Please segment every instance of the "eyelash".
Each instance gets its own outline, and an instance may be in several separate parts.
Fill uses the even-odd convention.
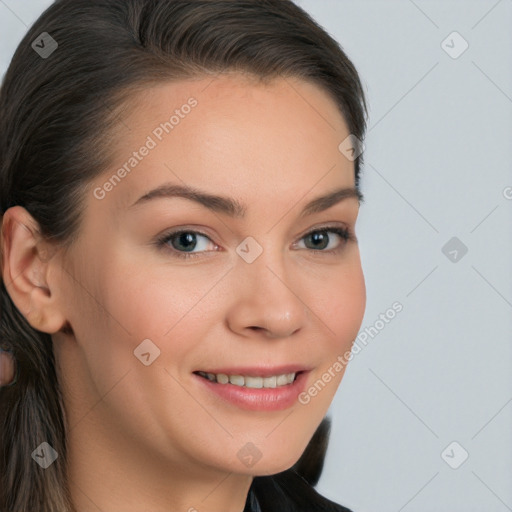
[[[312,249],[306,248],[306,250],[315,253],[321,253],[331,255],[337,254],[343,250],[346,243],[350,241],[357,242],[357,239],[350,229],[333,226],[323,226],[310,231],[300,238],[301,240],[315,233],[334,233],[342,239],[340,246],[335,249],[325,250]],[[206,237],[211,241],[210,237],[202,232],[190,229],[182,229],[164,234],[156,240],[156,245],[163,250],[166,246],[177,258],[186,259],[195,258],[201,255],[204,251],[197,253],[190,253],[179,251],[169,246],[168,242],[177,236],[185,233],[197,234]]]

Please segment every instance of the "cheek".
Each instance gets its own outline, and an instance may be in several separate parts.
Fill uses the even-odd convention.
[[[114,275],[109,276],[105,290],[105,302],[111,309],[122,326],[136,338],[159,338],[177,322],[182,314],[187,301],[183,294],[183,290],[178,282],[167,280],[163,277],[159,280],[154,279],[142,272],[136,273],[130,273],[130,269],[121,266]]]
[[[321,289],[322,296],[317,296],[312,299],[313,310],[323,322],[321,325],[327,334],[326,339],[329,345],[329,350],[334,352],[345,351],[346,347],[350,347],[357,335],[363,319],[366,305],[366,290],[364,277],[360,261],[356,261],[352,264],[348,265],[336,273],[331,274],[324,282],[328,283]]]
[[[201,283],[192,271],[187,272],[185,269],[163,264],[158,266],[152,262],[148,262],[143,254],[140,258],[136,250],[127,248],[127,253],[118,252],[112,260],[116,263],[108,270],[104,270],[101,284],[102,294],[106,305],[122,326],[136,337],[153,338],[160,338],[173,328],[201,298]],[[203,295],[206,290],[206,283],[203,282]]]
[[[318,317],[318,323],[321,327],[321,333],[315,340],[315,344],[311,346],[310,354],[318,354],[319,364],[312,374],[304,392],[299,397],[299,408],[307,425],[307,416],[320,418],[325,415],[343,378],[349,359],[351,348],[360,328],[364,314],[366,303],[366,291],[364,277],[360,263],[358,260],[354,264],[348,265],[330,278],[322,289],[322,296],[312,297],[313,310]]]
[[[343,289],[337,311],[333,312],[338,317],[340,332],[347,332],[351,342],[356,338],[363,319],[366,305],[366,289],[364,277],[360,262],[352,267],[342,285]]]
[[[204,298],[215,281],[210,273],[195,267],[187,268],[162,264],[158,266],[149,264],[142,259],[127,257],[117,257],[115,268],[104,274],[101,286],[103,299],[112,317],[109,323],[109,335],[113,350],[126,353],[127,363],[133,363],[134,357],[133,351],[146,339],[151,340],[160,351],[163,357],[155,360],[153,367],[167,367],[171,363],[179,367],[187,367],[194,351],[205,337],[209,319],[204,310]]]

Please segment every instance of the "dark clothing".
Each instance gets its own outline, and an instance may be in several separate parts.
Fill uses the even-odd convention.
[[[352,511],[323,497],[302,477],[293,470],[293,468],[276,475],[255,477],[249,491],[244,512],[352,512]]]

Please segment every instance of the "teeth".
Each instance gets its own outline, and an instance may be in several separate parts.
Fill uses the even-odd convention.
[[[233,376],[229,376],[229,382],[232,384],[239,386],[244,386],[244,377],[242,376],[237,375]]]
[[[199,374],[213,382],[224,384],[230,383],[234,385],[256,389],[263,388],[274,388],[290,384],[295,380],[296,373],[291,373],[268,377],[259,377],[235,375],[217,374],[201,372],[198,372]]]
[[[269,388],[275,388],[277,385],[277,377],[275,376],[270,377],[262,378],[262,387]]]
[[[210,380],[216,381],[215,380],[219,383],[223,384],[227,384],[229,382],[229,378],[227,375],[223,374],[218,374],[216,377],[215,374],[212,374],[214,378]]]
[[[286,374],[284,375],[279,375],[276,380],[278,381],[276,383],[278,386],[285,385],[288,383],[288,375]]]

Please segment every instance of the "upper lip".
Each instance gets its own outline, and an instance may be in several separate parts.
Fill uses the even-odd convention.
[[[260,377],[267,377],[280,375],[290,373],[297,373],[311,370],[311,367],[298,364],[286,364],[288,365],[272,366],[274,367],[264,366],[224,367],[212,369],[207,369],[196,370],[206,373],[247,376]]]

